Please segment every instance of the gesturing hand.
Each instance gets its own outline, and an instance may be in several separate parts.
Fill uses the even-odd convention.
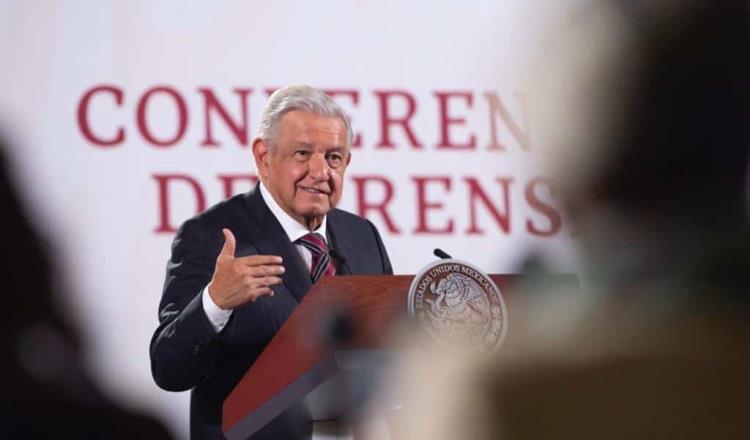
[[[267,255],[255,255],[243,257],[235,257],[236,240],[232,232],[226,228],[222,230],[225,238],[225,242],[217,258],[213,277],[208,286],[208,293],[216,305],[223,309],[233,309],[239,306],[256,300],[261,295],[274,295],[270,286],[282,283],[280,276],[285,270],[281,264],[283,259],[279,256]]]

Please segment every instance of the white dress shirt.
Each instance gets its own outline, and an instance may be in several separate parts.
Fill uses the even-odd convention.
[[[263,183],[261,182],[259,186],[261,196],[268,207],[285,232],[290,241],[293,243],[298,239],[311,232],[306,226],[298,222],[290,216],[279,206]],[[232,309],[221,309],[212,299],[208,293],[208,289],[204,288],[202,294],[202,305],[207,317],[216,331],[219,332],[227,323],[232,313]],[[309,271],[312,263],[312,254],[308,249],[301,245],[295,244],[296,247]],[[320,225],[314,232],[318,232],[321,236],[326,237],[326,217],[324,216]]]

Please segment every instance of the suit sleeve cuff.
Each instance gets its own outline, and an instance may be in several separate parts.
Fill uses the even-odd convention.
[[[232,314],[232,309],[225,310],[216,305],[208,293],[208,289],[207,287],[203,289],[202,296],[202,305],[205,313],[209,321],[217,333],[221,331],[227,323]]]

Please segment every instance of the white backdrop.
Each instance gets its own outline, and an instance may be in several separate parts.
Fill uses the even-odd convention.
[[[182,438],[187,436],[188,393],[173,394],[157,389],[150,376],[148,346],[156,321],[165,265],[173,233],[168,230],[196,212],[196,189],[184,180],[168,180],[167,175],[185,175],[201,189],[209,206],[225,197],[222,177],[255,173],[249,149],[269,89],[292,83],[304,83],[341,92],[334,97],[350,112],[362,142],[354,151],[341,208],[358,212],[362,204],[383,205],[389,187],[392,195],[382,208],[364,212],[380,229],[397,273],[414,273],[434,258],[431,250],[439,246],[457,258],[468,260],[488,272],[513,272],[530,249],[541,249],[563,271],[575,268],[570,253],[571,234],[544,179],[531,164],[534,141],[518,75],[544,24],[569,9],[575,1],[319,1],[66,1],[0,1],[0,124],[9,138],[16,172],[42,231],[51,238],[72,295],[64,303],[79,320],[87,345],[87,360],[97,380],[121,402],[162,417]],[[231,193],[248,190],[247,180],[237,180]],[[171,145],[153,145],[148,136]],[[166,201],[158,183],[166,182]]]

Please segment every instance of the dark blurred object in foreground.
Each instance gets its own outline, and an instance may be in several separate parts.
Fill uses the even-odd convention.
[[[484,367],[478,387],[489,419],[497,421],[491,431],[512,438],[750,438],[747,416],[750,406],[750,354],[749,283],[750,235],[748,228],[748,148],[750,144],[750,19],[747,1],[664,1],[642,2],[605,2],[603,8],[628,30],[620,47],[605,48],[628,58],[630,79],[604,78],[603,85],[613,87],[628,84],[613,114],[618,120],[601,145],[587,145],[582,149],[605,148],[606,154],[584,192],[563,196],[576,202],[569,208],[580,235],[580,243],[593,297],[590,314],[565,335],[543,347],[528,348],[536,340],[520,331],[509,350],[507,362]]]
[[[55,282],[53,268],[49,260],[47,247],[34,230],[8,172],[4,145],[0,145],[0,205],[3,209],[5,239],[2,248],[2,267],[0,275],[3,285],[2,293],[3,317],[0,321],[0,352],[5,354],[0,382],[0,439],[167,439],[171,437],[159,423],[148,417],[130,412],[117,406],[99,392],[84,372],[78,338],[74,327],[60,311],[57,303],[61,290]]]
[[[536,126],[548,143],[541,149],[558,153],[547,172],[557,181],[579,239],[586,293],[581,299],[560,295],[554,289],[509,305],[509,333],[500,355],[482,359],[439,355],[421,363],[422,369],[405,381],[414,391],[408,410],[422,416],[410,418],[405,438],[614,439],[651,438],[665,439],[750,438],[747,416],[750,409],[750,335],[749,300],[750,234],[748,227],[748,149],[750,142],[750,17],[747,1],[623,1],[592,2],[569,28],[571,47],[548,52],[541,75],[560,83],[540,95],[545,105],[533,107],[532,111],[553,113],[541,117],[553,127]]]

